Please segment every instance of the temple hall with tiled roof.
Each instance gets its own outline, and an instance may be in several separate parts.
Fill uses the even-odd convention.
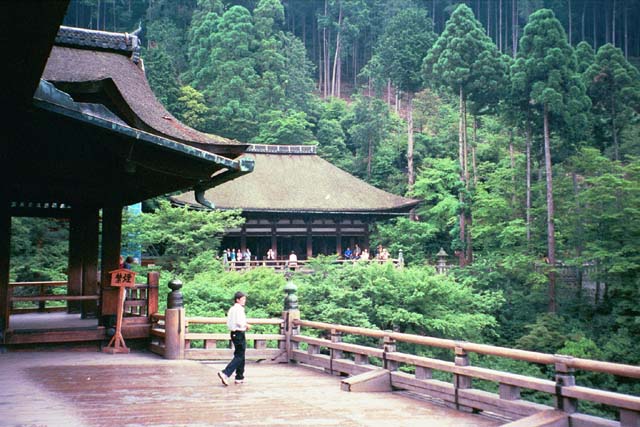
[[[316,154],[316,146],[264,145],[251,145],[246,153],[255,159],[255,168],[252,173],[221,184],[204,192],[205,199],[218,209],[241,209],[246,222],[242,228],[229,231],[223,243],[226,247],[243,249],[248,247],[258,259],[262,259],[269,248],[273,249],[281,259],[293,251],[303,258],[320,254],[331,255],[358,244],[363,248],[369,247],[369,234],[372,224],[381,219],[408,214],[420,201],[395,195],[377,188],[338,168]],[[185,193],[172,198],[173,203],[201,208],[193,193]]]

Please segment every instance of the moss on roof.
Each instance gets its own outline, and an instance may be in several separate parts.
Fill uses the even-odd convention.
[[[144,72],[130,57],[116,52],[89,49],[82,47],[54,46],[50,55],[42,78],[55,84],[66,83],[81,83],[100,82],[111,80],[141,126],[143,130],[186,143],[195,143],[209,145],[238,145],[236,141],[198,131],[182,123],[167,111],[157,99],[150,88]]]
[[[255,158],[255,168],[253,172],[205,191],[205,197],[220,209],[240,208],[245,211],[363,213],[370,212],[405,214],[420,201],[406,198],[383,191],[338,168],[315,154],[270,154],[252,152],[247,154]],[[173,198],[174,202],[196,206],[200,206],[195,200],[193,191]]]

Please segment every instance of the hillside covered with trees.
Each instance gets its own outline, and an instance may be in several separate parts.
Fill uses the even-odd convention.
[[[640,363],[640,135],[640,74],[635,66],[640,56],[639,0],[271,0],[73,0],[64,25],[131,32],[141,24],[145,70],[155,94],[178,119],[200,130],[255,144],[317,144],[319,153],[337,166],[384,190],[423,200],[412,216],[380,224],[372,239],[396,253],[402,248],[409,267],[405,272],[373,271],[334,272],[303,279],[302,294],[318,319],[355,324],[405,330],[633,364]],[[188,254],[192,262],[179,268],[193,284],[194,299],[210,281],[238,285],[239,279],[231,273],[223,279],[218,271],[207,271],[199,254]],[[15,254],[34,254],[33,233],[55,240],[41,223],[31,228],[19,223]],[[431,266],[441,246],[457,265],[446,278],[434,279]],[[610,379],[587,379],[615,389],[638,392],[637,384],[622,384]],[[589,278],[590,291],[567,279],[566,270]],[[281,279],[258,270],[255,282],[281,285]],[[404,310],[396,313],[390,304],[367,303],[392,298]],[[270,286],[257,285],[263,294],[279,298]],[[418,297],[437,305],[435,312],[419,304]],[[412,298],[396,298],[404,290]],[[61,274],[53,266],[48,275]],[[211,298],[224,297],[218,289]]]

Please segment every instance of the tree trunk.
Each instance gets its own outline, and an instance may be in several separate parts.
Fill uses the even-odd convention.
[[[472,159],[472,163],[473,179],[474,187],[477,187],[478,181],[477,165],[476,154],[476,148],[478,144],[477,137],[477,120],[474,115],[473,132],[473,143],[471,147]]]
[[[526,236],[528,244],[531,240],[531,141],[531,125],[529,119],[527,122],[525,131],[526,149]]]
[[[628,7],[625,2],[625,4],[623,10],[624,22],[624,49],[625,59],[629,60],[628,59]]]
[[[585,19],[586,1],[583,5],[581,16],[581,41],[585,41],[586,37],[585,26]]]
[[[549,115],[547,106],[545,104],[544,109],[544,154],[545,162],[546,184],[547,220],[548,262],[549,262],[548,279],[549,280],[548,311],[554,314],[557,310],[556,301],[556,278],[555,269],[556,265],[555,250],[555,236],[554,213],[553,185],[551,161],[550,140]]]
[[[616,115],[615,104],[615,98],[612,93],[611,100],[611,106],[612,110],[611,117],[611,121],[613,141],[614,155],[614,160],[619,161],[619,155],[618,140],[616,127],[615,122]]]
[[[460,241],[463,248],[466,241],[466,216],[463,207],[465,203],[465,190],[466,186],[465,177],[464,150],[464,119],[465,115],[464,108],[464,94],[462,86],[460,86],[459,91],[459,154],[460,176],[460,180],[462,183],[462,188],[459,194],[460,209],[459,218],[460,225],[459,236]],[[458,253],[460,267],[464,267],[466,263],[465,249],[462,249]]]
[[[407,152],[408,174],[408,182],[409,190],[412,189],[415,182],[414,165],[414,140],[413,117],[413,95],[410,91],[408,94],[407,113],[407,125],[408,139]]]
[[[327,98],[328,95],[329,57],[328,45],[326,25],[323,29],[323,54],[324,58],[323,67],[323,98]],[[328,11],[328,0],[325,0],[324,7],[324,17],[326,21]]]
[[[391,81],[389,78],[387,81],[387,103],[390,108],[391,105]]]
[[[512,55],[514,59],[517,54],[518,40],[519,32],[518,21],[517,4],[517,0],[512,0]]]
[[[503,53],[503,49],[502,28],[502,10],[503,6],[502,4],[502,0],[499,0],[498,9],[499,7],[498,14],[498,50]]]
[[[571,0],[567,0],[568,4],[567,3],[568,9],[568,40],[570,45],[573,46],[572,39],[572,13]]]
[[[338,32],[336,38],[336,49],[334,59],[332,75],[331,92],[331,96],[336,96],[336,92],[339,90],[336,86],[337,82],[337,69],[339,62],[341,46],[341,36],[342,14],[342,6],[340,3],[338,22]]]
[[[511,207],[515,212],[516,204],[516,187],[515,164],[514,150],[513,141],[513,130],[509,130],[509,151],[511,171],[512,177],[511,175],[512,189]]]
[[[616,47],[616,0],[613,0],[612,11],[611,22],[611,26],[612,30],[611,35],[612,44]]]
[[[579,259],[581,258],[583,249],[583,239],[582,241],[583,232],[582,221],[579,219],[582,218],[581,206],[579,198],[580,191],[576,172],[572,172],[572,178],[575,201],[575,217],[578,218],[577,227],[576,255]],[[582,267],[577,267],[577,296],[579,302],[582,298],[582,286],[583,282]]]

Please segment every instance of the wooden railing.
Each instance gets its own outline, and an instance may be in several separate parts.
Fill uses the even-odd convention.
[[[182,347],[178,352],[182,358],[194,360],[230,360],[233,356],[233,350],[229,333],[209,332],[189,332],[189,326],[202,325],[224,325],[226,331],[226,318],[204,317],[191,317],[182,319],[174,319],[170,317],[168,323],[166,316],[157,314],[152,317],[153,321],[151,333],[152,337],[151,350],[156,353],[167,357],[167,347],[171,352],[171,345],[165,341],[167,337],[166,331],[167,323],[179,328],[183,323],[184,327],[183,335],[179,340],[183,343],[178,345]],[[264,319],[247,319],[252,326],[261,325],[277,325],[280,333],[276,334],[258,333],[247,333],[246,337],[248,345],[245,358],[252,360],[264,360],[274,362],[287,362],[287,358],[283,319],[278,318]],[[220,342],[223,346],[219,347]],[[174,324],[176,320],[178,324]]]
[[[225,269],[232,271],[243,271],[261,267],[266,267],[271,268],[277,271],[284,272],[293,270],[296,271],[311,273],[313,270],[308,260],[301,260],[294,263],[287,260],[246,260],[244,261],[230,261],[225,264]],[[376,259],[364,260],[345,260],[340,259],[333,261],[333,264],[344,265],[349,265],[361,263],[367,263],[371,264],[376,263],[378,264],[391,263],[396,267],[400,265],[399,259],[380,260]]]
[[[551,395],[556,399],[555,407],[569,414],[573,425],[632,426],[637,427],[640,423],[640,397],[575,385],[574,370],[598,372],[636,379],[640,378],[640,367],[472,343],[399,333],[300,320],[294,320],[295,327],[329,331],[331,339],[324,339],[295,333],[291,338],[292,345],[291,354],[295,361],[319,367],[336,374],[356,376],[353,380],[342,381],[344,390],[359,386],[358,375],[382,370],[387,375],[389,387],[419,392],[441,399],[457,408],[489,411],[515,419],[521,418],[554,408],[521,399],[520,389],[533,390]],[[546,365],[553,365],[555,372],[555,380],[542,379],[479,367],[470,366],[469,353],[488,355]],[[446,361],[397,352],[396,347],[399,342],[409,343],[452,350],[453,361]],[[578,401],[594,402],[617,408],[621,422],[617,424],[600,418],[578,413]],[[343,334],[377,338],[381,340],[381,349],[342,342]],[[473,379],[489,381],[498,384],[499,394],[491,393],[473,388]],[[453,375],[452,383],[433,378],[433,371],[445,372]],[[401,365],[409,368],[410,373],[399,369]],[[308,349],[302,351],[299,347],[304,342]],[[369,380],[365,374],[362,381]],[[377,360],[375,364],[369,362]]]
[[[9,290],[10,312],[14,314],[38,311],[52,311],[67,310],[67,305],[51,307],[47,307],[47,302],[60,301],[66,302],[73,301],[97,301],[101,298],[97,295],[79,295],[57,294],[47,293],[51,288],[62,287],[68,287],[68,281],[39,281],[37,282],[9,282]],[[18,296],[14,295],[14,289],[21,288],[37,288],[37,295]],[[16,302],[27,302],[38,306],[26,307],[16,307]]]

